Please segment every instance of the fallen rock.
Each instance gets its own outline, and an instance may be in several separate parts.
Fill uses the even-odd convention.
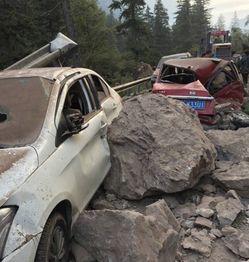
[[[161,95],[145,94],[147,95],[137,96],[126,101],[123,110],[117,119],[115,119],[109,129],[108,136],[112,159],[112,167],[110,173],[106,179],[104,185],[106,190],[127,199],[140,199],[146,196],[154,195],[162,192],[169,193],[179,192],[193,187],[203,175],[208,174],[213,171],[215,166],[216,152],[214,146],[205,135],[198,118],[187,106],[180,102]]]
[[[232,198],[229,198],[224,201],[220,202],[216,205],[217,217],[221,226],[222,227],[231,225],[234,221],[238,215],[244,208],[240,201],[236,199]]]
[[[215,228],[211,229],[210,233],[214,235],[218,238],[221,238],[223,236],[220,230],[218,229],[213,229]]]
[[[207,230],[203,230],[199,231],[197,229],[193,229],[191,232],[191,235],[183,240],[182,245],[184,249],[187,249],[198,252],[199,253],[206,257],[209,257],[211,254],[212,248],[211,243],[211,239],[207,232]]]
[[[224,167],[215,171],[213,175],[214,179],[216,180],[226,188],[227,190],[232,189],[236,191],[240,196],[245,197],[249,197],[249,171],[248,173],[249,167],[249,162],[243,161],[237,163],[231,164],[230,162]]]
[[[212,142],[215,146],[217,150],[218,154],[218,160],[221,161],[229,161],[236,162],[245,161],[249,161],[249,128],[242,128],[235,131],[228,130],[224,131],[218,130],[213,130],[206,132],[207,136]]]
[[[160,200],[155,203],[148,206],[146,208],[145,212],[146,216],[152,216],[156,217],[157,221],[160,225],[161,226],[167,225],[167,226],[166,230],[170,224],[174,230],[178,232],[180,231],[180,226],[174,215],[169,208],[164,200]]]
[[[248,234],[245,234],[239,230],[237,230],[232,233],[226,235],[223,239],[225,246],[231,250],[234,254],[239,255],[239,256],[244,258],[249,259],[249,238]]]
[[[149,215],[144,215],[135,211],[115,210],[85,211],[81,214],[74,228],[74,236],[77,242],[93,255],[97,261],[106,262],[112,261],[127,262],[142,262],[147,261],[164,262],[166,256],[168,262],[174,262],[177,251],[178,237],[178,233],[172,228],[178,228],[179,226],[173,216],[165,206],[166,202],[159,202],[147,207],[146,212]],[[153,213],[157,207],[158,209],[155,215]],[[168,224],[173,221],[172,225]]]
[[[180,205],[173,210],[175,217],[178,218],[189,219],[187,218],[195,217],[196,215],[196,205],[192,203],[186,203],[182,205]]]
[[[196,225],[194,226],[204,227],[210,229],[212,229],[213,225],[212,221],[209,220],[209,219],[202,217],[197,217],[194,224]]]
[[[208,208],[199,208],[201,209],[197,209],[196,212],[197,214],[205,218],[209,218],[213,216],[214,215],[214,211],[212,209]]]

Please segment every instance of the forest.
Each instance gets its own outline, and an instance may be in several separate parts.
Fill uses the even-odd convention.
[[[162,0],[157,0],[153,10],[148,7],[145,0],[113,0],[108,14],[101,10],[96,0],[6,0],[0,0],[0,69],[3,69],[51,41],[59,31],[76,41],[79,45],[77,52],[69,61],[70,65],[91,68],[105,77],[111,84],[120,83],[133,79],[134,71],[139,61],[155,66],[161,56],[181,52],[190,52],[194,55],[200,55],[203,51],[203,44],[206,40],[207,34],[211,27],[211,13],[209,7],[209,0],[178,0],[177,12],[175,14],[175,21],[173,25],[169,25],[169,17],[167,7],[163,5]],[[238,19],[235,12],[231,27],[231,32],[233,45],[236,52],[243,52],[243,47],[249,43],[249,36],[238,26]],[[215,26],[220,29],[225,29],[222,15]],[[116,9],[120,15],[118,18],[113,15]]]

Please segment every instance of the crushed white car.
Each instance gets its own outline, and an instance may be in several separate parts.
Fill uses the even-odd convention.
[[[93,71],[80,68],[42,68],[38,69],[11,70],[0,72],[0,207],[0,259],[5,262],[62,261],[68,261],[70,230],[81,211],[85,208],[109,171],[110,165],[110,153],[106,135],[108,126],[119,113],[122,107],[120,96],[105,82],[103,78]]]

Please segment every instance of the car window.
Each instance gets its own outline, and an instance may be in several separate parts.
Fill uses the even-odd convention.
[[[89,76],[85,76],[87,77],[84,77],[84,81],[88,87],[92,95],[96,108],[96,109],[100,109],[101,108],[99,99],[98,98],[98,94],[96,88],[95,88],[91,79]]]
[[[228,65],[224,68],[223,72],[224,71],[228,76],[229,77],[233,80],[236,80],[236,75],[233,68],[229,65]]]
[[[70,109],[75,109],[80,110],[83,116],[84,116],[92,112],[94,109],[93,101],[91,101],[91,97],[89,95],[86,87],[82,79],[80,80],[79,80],[70,87],[67,94],[63,110]]]
[[[222,89],[226,86],[230,84],[233,80],[231,75],[230,74],[227,70],[229,70],[231,70],[227,68],[227,69],[220,72],[217,75],[211,82],[209,86],[209,91],[211,95],[213,95]]]
[[[98,77],[99,76],[94,75],[89,76],[91,77],[92,83],[95,88],[97,91],[99,101],[101,102],[110,95],[109,92],[109,90],[105,83]]]

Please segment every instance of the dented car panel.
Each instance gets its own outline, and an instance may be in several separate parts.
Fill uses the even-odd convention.
[[[68,102],[68,96],[73,88],[77,87],[78,83],[84,84],[81,88],[87,88],[86,77],[93,75],[103,80],[99,75],[89,69],[53,69],[42,69],[20,70],[16,77],[20,80],[27,77],[32,77],[32,70],[36,78],[51,83],[49,94],[49,100],[46,108],[46,112],[40,132],[34,142],[26,141],[27,145],[0,149],[0,203],[2,207],[16,206],[17,208],[6,242],[3,255],[4,261],[17,261],[23,257],[23,261],[34,261],[36,251],[43,228],[49,216],[58,204],[63,203],[68,208],[72,225],[77,218],[80,212],[84,209],[110,169],[110,152],[106,136],[108,126],[119,113],[122,107],[121,100],[118,94],[105,83],[108,92],[105,99],[99,103],[99,107],[93,103],[90,110],[90,104],[87,104],[89,110],[84,117],[84,129],[78,133],[69,137],[58,144],[60,121],[64,113],[64,107]],[[8,71],[0,73],[0,79],[4,79],[4,75],[15,78],[17,71]],[[43,80],[43,72],[45,77]]]
[[[215,108],[217,104],[229,102],[235,107],[241,107],[244,99],[244,88],[237,71],[236,67],[233,62],[219,59],[205,58],[192,58],[190,59],[176,59],[165,62],[155,84],[153,86],[153,93],[160,93],[181,100],[194,109],[195,109],[199,116],[201,121],[206,124],[215,124],[216,119],[215,118],[216,113]],[[197,100],[199,102],[193,102]]]

